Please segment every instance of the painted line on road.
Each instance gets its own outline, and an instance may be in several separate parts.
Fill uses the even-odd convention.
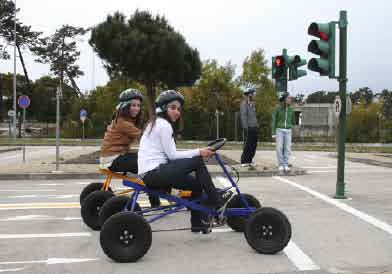
[[[42,234],[0,234],[0,239],[22,239],[41,238],[54,238],[73,237],[89,237],[93,235],[89,232],[77,232],[73,233],[62,233]]]
[[[0,272],[15,272],[24,270],[26,268],[14,268],[10,269],[0,269]]]
[[[311,258],[304,253],[293,241],[290,241],[283,251],[290,260],[300,271],[315,270],[319,270],[320,268],[318,265],[313,262]]]
[[[342,202],[333,199],[325,195],[311,189],[289,180],[278,176],[274,176],[273,178],[297,188],[306,192],[328,203],[333,205],[346,212],[351,214],[364,221],[388,233],[392,235],[392,226],[387,223],[367,214],[356,209]]]
[[[83,218],[79,217],[58,217],[46,215],[22,215],[20,216],[15,216],[11,217],[3,218],[0,219],[0,222],[19,221],[41,221],[56,220],[69,221],[80,220]]]
[[[4,204],[0,204],[0,210],[7,210],[26,209],[43,209],[64,208],[80,208],[80,204],[75,202],[76,203],[16,203]]]
[[[40,186],[61,186],[66,184],[63,183],[43,183],[39,184],[36,185]]]
[[[30,189],[0,189],[0,192],[54,192],[57,190],[53,189],[34,189],[36,190]]]

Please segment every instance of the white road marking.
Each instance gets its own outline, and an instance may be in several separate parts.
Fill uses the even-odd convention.
[[[46,260],[41,260],[21,261],[14,261],[4,262],[0,262],[0,265],[22,264],[39,264],[44,263],[48,265],[57,264],[63,264],[76,263],[93,261],[100,260],[97,258],[49,258]]]
[[[220,233],[227,232],[233,232],[233,229],[229,228],[214,228],[216,229],[212,229],[212,232]]]
[[[32,194],[30,195],[20,195],[8,196],[6,197],[11,199],[16,198],[49,198],[62,199],[66,199],[75,197],[79,197],[79,194],[74,194],[56,195],[36,195]]]
[[[306,192],[314,196],[319,199],[331,204],[344,211],[351,214],[368,223],[392,235],[392,226],[387,223],[367,214],[356,209],[342,202],[333,199],[325,195],[311,189],[289,180],[278,176],[273,177],[273,178],[297,188]]]
[[[75,202],[73,203],[16,203],[4,204],[0,204],[0,210],[8,210],[27,209],[49,209],[58,208],[56,209],[63,208],[80,208],[80,204]]]
[[[0,269],[0,272],[15,272],[20,271],[26,269],[24,268],[13,268],[11,269]]]
[[[313,262],[311,258],[304,253],[293,241],[290,241],[283,251],[294,265],[301,271],[314,270],[319,270],[320,268],[318,265]]]
[[[63,183],[44,183],[40,184],[37,185],[41,186],[53,186],[66,185]]]
[[[92,182],[75,182],[75,184],[82,185],[87,185],[91,183]]]
[[[73,237],[90,237],[93,235],[89,232],[78,232],[74,233],[62,233],[42,234],[0,234],[0,239],[23,239],[42,238],[54,238]]]
[[[33,189],[35,190],[31,189],[1,189],[0,192],[54,192],[57,190],[53,189]]]
[[[1,222],[14,221],[26,221],[43,220],[47,221],[48,220],[61,220],[66,221],[81,220],[81,217],[58,217],[46,215],[21,215],[23,216],[19,216],[4,218],[0,219]]]

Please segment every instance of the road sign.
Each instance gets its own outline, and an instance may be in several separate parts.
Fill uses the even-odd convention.
[[[13,110],[9,110],[8,112],[8,116],[12,117],[15,116],[15,111]]]
[[[25,95],[22,95],[18,97],[18,103],[19,107],[25,109],[29,107],[30,103],[31,102],[29,97]]]
[[[85,109],[81,109],[80,112],[80,119],[84,124],[85,119],[86,120],[88,112],[87,114],[87,111]]]

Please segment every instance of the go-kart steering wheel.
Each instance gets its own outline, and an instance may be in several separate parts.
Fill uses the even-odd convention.
[[[220,149],[226,142],[226,138],[220,138],[218,139],[217,139],[213,141],[208,144],[208,147],[211,148],[212,151],[216,151]]]

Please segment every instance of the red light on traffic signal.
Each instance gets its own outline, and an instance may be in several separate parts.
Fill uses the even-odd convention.
[[[322,40],[327,41],[328,41],[328,35],[325,33],[320,31],[319,34],[319,36]]]
[[[281,58],[276,58],[275,63],[277,67],[281,67],[279,66],[283,63],[282,62]]]

